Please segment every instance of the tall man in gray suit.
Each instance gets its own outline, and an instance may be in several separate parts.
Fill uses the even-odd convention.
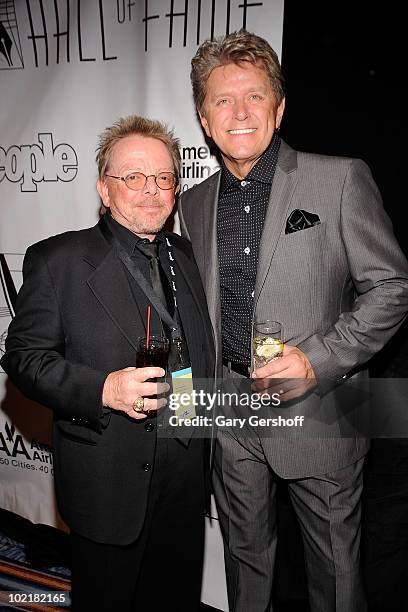
[[[221,171],[182,195],[179,209],[182,231],[191,241],[204,284],[216,339],[218,374],[225,376],[245,376],[251,359],[251,323],[254,316],[282,321],[286,341],[283,356],[254,372],[258,384],[270,385],[276,379],[291,379],[292,383],[279,383],[282,401],[291,400],[312,390],[322,397],[337,383],[360,369],[395,333],[408,311],[408,264],[398,246],[368,167],[360,160],[313,155],[294,151],[277,135],[285,105],[282,73],[276,54],[264,39],[241,30],[220,40],[203,42],[193,59],[191,76],[195,101],[202,126],[221,152]],[[230,611],[241,612],[270,612],[276,541],[276,476],[286,479],[303,537],[310,604],[313,612],[361,612],[366,609],[359,569],[360,513],[363,461],[369,445],[364,438],[243,438],[231,431],[218,435],[215,453],[214,486],[224,542]]]

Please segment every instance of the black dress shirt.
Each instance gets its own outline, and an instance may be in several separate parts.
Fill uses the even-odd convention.
[[[110,213],[106,213],[105,218],[109,228],[114,236],[129,256],[136,261],[138,267],[150,285],[151,283],[149,258],[137,248],[137,244],[144,240],[119,223],[112,217]],[[150,303],[147,297],[125,266],[124,267],[137,308],[140,312],[142,318],[146,326],[147,318],[147,310]],[[151,304],[150,335],[163,335],[168,336],[168,330]],[[159,233],[155,238],[159,243],[159,258],[162,265],[164,261],[168,259],[163,234]]]
[[[219,259],[222,335],[222,359],[249,366],[251,359],[251,324],[254,302],[254,293],[258,261],[259,247],[280,145],[280,137],[275,133],[269,147],[244,179],[239,179],[230,172],[223,162],[218,204],[217,225],[217,239]]]
[[[136,305],[146,326],[148,305],[151,304],[150,331],[151,335],[165,336],[169,339],[170,347],[169,365],[172,370],[188,366],[190,362],[189,352],[185,340],[182,323],[178,312],[176,316],[182,342],[180,348],[177,344],[172,344],[172,339],[169,327],[163,322],[143,291],[125,266],[124,267]],[[105,219],[115,238],[136,263],[142,274],[151,286],[150,269],[150,261],[148,256],[137,247],[147,240],[139,237],[127,228],[120,224],[107,212]],[[158,232],[154,240],[158,245],[158,257],[165,276],[162,280],[164,292],[166,295],[167,309],[172,317],[175,315],[174,308],[174,298],[170,283],[172,282],[168,252],[165,240],[166,240],[164,232]],[[178,291],[188,292],[183,275],[177,265],[177,260],[171,263],[175,269],[177,286]]]

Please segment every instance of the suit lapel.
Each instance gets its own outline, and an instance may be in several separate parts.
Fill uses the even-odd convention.
[[[181,249],[177,249],[176,253],[177,269],[183,277],[195,301],[200,314],[202,320],[205,320],[205,317],[203,309],[203,302],[200,298],[198,294],[194,274],[195,268],[193,269],[190,261],[183,252]]]
[[[218,201],[221,173],[215,179],[207,192],[205,200],[203,203],[204,227],[208,229],[208,233],[205,238],[201,227],[199,230],[204,239],[201,251],[203,259],[202,265],[204,284],[210,318],[213,328],[217,363],[216,367],[218,367],[221,354],[221,321],[220,298],[220,287],[219,266],[217,240],[217,219]]]
[[[101,242],[98,249],[93,249],[85,259],[94,269],[87,281],[88,286],[105,310],[113,322],[119,329],[134,350],[137,350],[137,338],[143,328],[143,319],[138,307],[135,303],[125,271],[111,244],[106,240],[106,236],[101,236]],[[140,325],[134,325],[136,319]]]
[[[287,216],[287,212],[290,205],[297,179],[297,157],[296,152],[283,141],[281,143],[277,165],[273,182],[260,245],[255,291],[254,312],[256,311],[256,305],[269,271],[276,248],[278,240],[285,226]]]
[[[220,304],[220,291],[219,268],[217,242],[217,204],[221,174],[219,171],[202,184],[196,187],[194,204],[183,208],[183,216],[185,221],[204,288],[207,301],[208,310],[214,333],[214,341],[216,352],[217,362],[220,361],[221,345]]]

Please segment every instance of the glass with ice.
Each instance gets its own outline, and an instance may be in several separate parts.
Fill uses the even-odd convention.
[[[283,356],[283,346],[284,348],[282,326],[279,322],[270,320],[256,321],[253,326],[252,350],[253,354],[253,369],[261,368],[269,362]]]

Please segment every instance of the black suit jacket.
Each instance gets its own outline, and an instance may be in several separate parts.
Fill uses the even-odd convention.
[[[149,431],[145,421],[134,421],[122,413],[102,408],[101,400],[104,381],[109,372],[135,365],[136,339],[145,333],[142,315],[136,306],[124,268],[116,254],[102,218],[96,227],[55,236],[29,247],[24,260],[23,273],[24,282],[18,296],[16,314],[9,328],[2,365],[12,380],[26,396],[52,409],[54,414],[54,437],[56,494],[61,515],[71,528],[93,540],[113,544],[126,544],[137,538],[143,525],[152,471],[146,468],[147,463],[153,466],[157,431]],[[212,331],[200,278],[189,242],[171,233],[173,251],[190,292],[178,296],[178,304],[195,378],[212,377],[214,372]]]

